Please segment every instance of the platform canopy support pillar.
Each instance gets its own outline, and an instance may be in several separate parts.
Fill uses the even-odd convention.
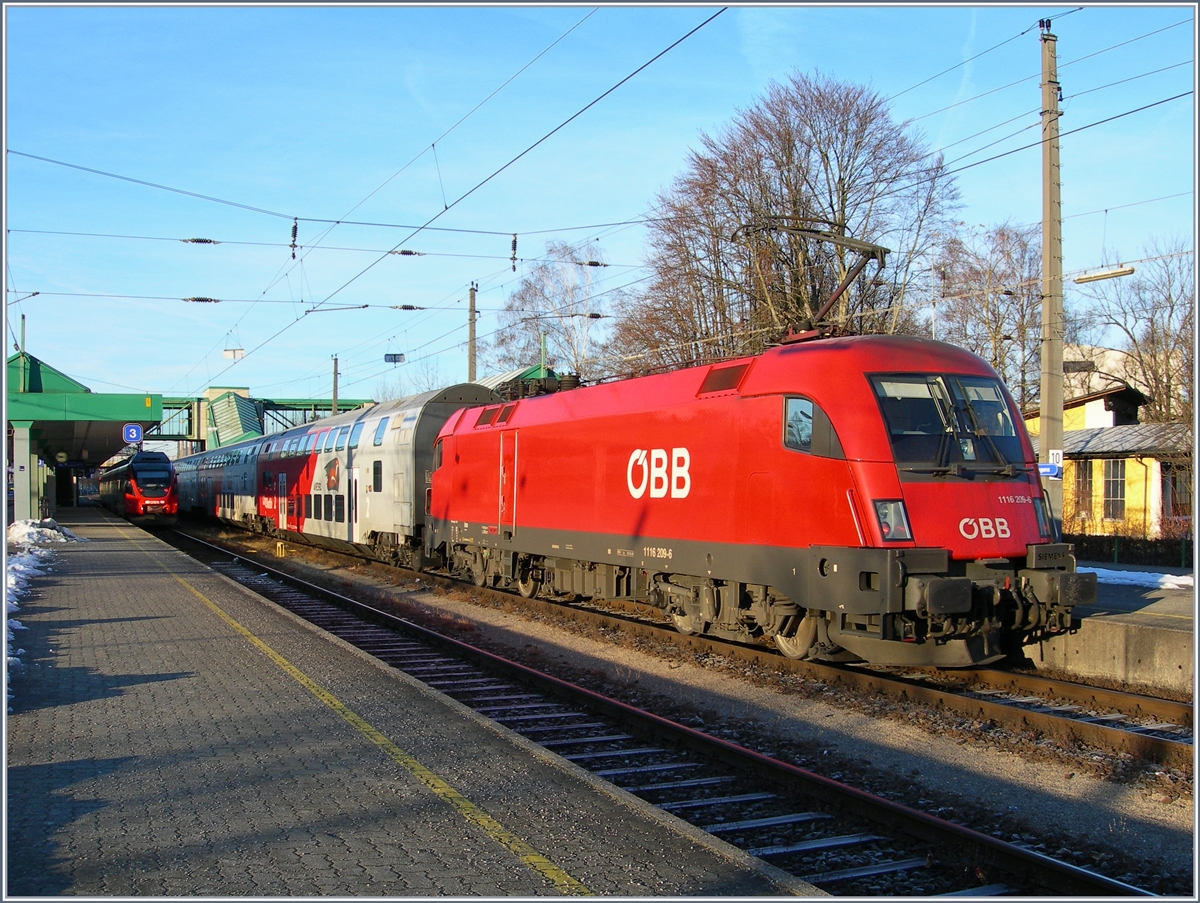
[[[11,421],[13,429],[13,454],[12,458],[14,499],[13,517],[17,520],[26,520],[35,519],[37,493],[41,487],[36,485],[39,478],[36,456],[32,455],[31,434],[32,421]]]

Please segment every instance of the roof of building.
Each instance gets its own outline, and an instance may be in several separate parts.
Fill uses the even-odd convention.
[[[1112,410],[1111,404],[1115,403],[1138,407],[1146,405],[1149,400],[1147,396],[1139,390],[1125,383],[1119,383],[1102,390],[1088,394],[1064,400],[1063,405],[1064,409],[1072,409],[1099,400],[1104,400],[1106,409]],[[1023,416],[1027,420],[1039,417],[1041,413],[1040,409],[1035,407],[1025,412]]]
[[[1130,457],[1138,456],[1169,457],[1191,456],[1193,446],[1191,425],[1184,423],[1143,423],[1119,426],[1092,428],[1065,432],[1063,440],[1063,454],[1067,458]],[[1032,436],[1033,448],[1038,451],[1038,437]]]

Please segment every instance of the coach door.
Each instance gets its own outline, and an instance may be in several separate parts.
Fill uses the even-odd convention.
[[[277,517],[278,529],[283,530],[287,530],[287,478],[286,473],[281,471],[277,477]]]
[[[356,540],[357,530],[359,497],[358,493],[359,477],[359,467],[350,467],[346,469],[348,473],[347,492],[347,539],[352,542]]]
[[[500,433],[499,495],[498,523],[504,539],[511,539],[515,531],[517,498],[518,435],[516,429]]]

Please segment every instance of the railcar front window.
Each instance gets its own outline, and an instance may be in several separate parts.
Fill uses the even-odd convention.
[[[137,484],[143,496],[147,498],[161,498],[166,496],[170,486],[171,475],[169,470],[161,469],[146,470],[140,469],[136,471]]]
[[[934,472],[949,471],[959,467],[975,470],[1002,468],[1023,463],[1022,449],[1005,392],[998,381],[981,377],[941,375],[871,376],[897,463],[913,469],[928,468]]]

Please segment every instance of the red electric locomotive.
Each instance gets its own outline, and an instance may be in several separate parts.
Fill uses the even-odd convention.
[[[994,370],[978,357],[954,346],[913,337],[861,336],[783,345],[751,358],[457,411],[436,439],[425,553],[478,583],[513,587],[528,597],[540,591],[646,602],[666,611],[680,631],[744,640],[768,636],[788,656],[897,665],[970,666],[994,661],[1019,645],[1070,629],[1072,606],[1096,599],[1095,575],[1076,573],[1072,547],[1055,541],[1032,449],[1018,410]]]
[[[175,470],[168,456],[160,452],[137,452],[133,456],[102,472],[98,477],[100,502],[115,513],[133,521],[147,523],[169,523],[178,513],[178,492]]]

